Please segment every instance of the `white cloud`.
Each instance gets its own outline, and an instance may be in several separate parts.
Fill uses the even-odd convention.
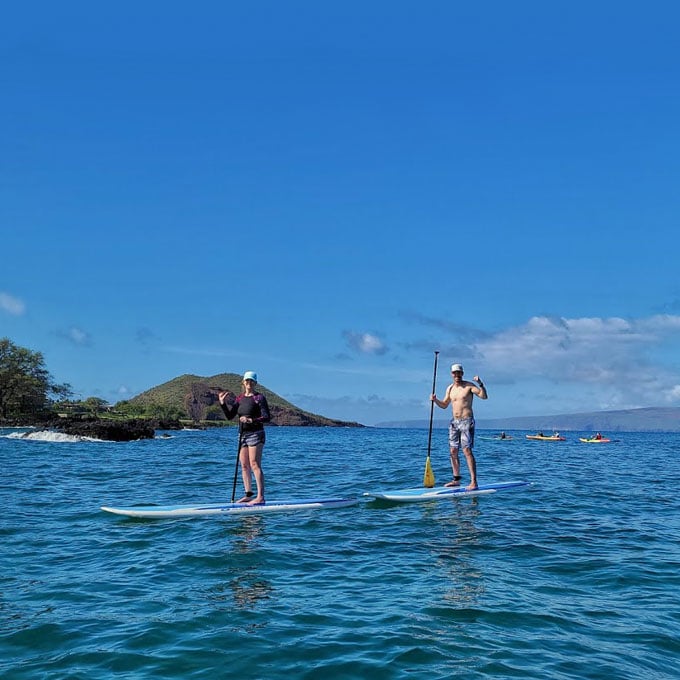
[[[14,316],[20,316],[24,314],[25,310],[25,305],[23,301],[13,296],[3,292],[0,292],[0,309]]]
[[[680,334],[680,317],[654,317],[647,319],[629,321],[618,318],[586,318],[572,319],[540,317],[533,317],[524,325],[505,330],[487,340],[483,340],[474,346],[475,353],[481,355],[485,361],[501,372],[521,370],[541,374],[545,372],[585,374],[584,368],[597,369],[620,365],[626,362],[635,362],[638,366],[647,362],[646,356],[653,347],[660,346],[669,335]]]
[[[349,347],[355,351],[364,354],[368,354],[383,355],[389,350],[384,343],[376,334],[368,333],[359,333],[344,331],[343,335]]]
[[[680,316],[659,315],[643,319],[601,318],[566,318],[532,317],[524,325],[506,329],[487,339],[483,339],[468,348],[486,374],[504,381],[537,379],[594,387],[608,403],[636,405],[659,401],[677,401],[680,397],[677,386],[680,376],[676,368],[665,366],[658,354],[663,345],[674,338],[680,338]]]
[[[641,328],[644,328],[650,331],[659,333],[680,331],[680,316],[664,314],[665,315],[657,315],[653,316],[648,319],[643,319],[637,322]]]

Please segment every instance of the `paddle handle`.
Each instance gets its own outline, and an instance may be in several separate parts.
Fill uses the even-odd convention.
[[[431,445],[433,422],[434,402],[432,399],[431,403],[429,425],[428,443],[427,456],[430,456],[431,449]],[[438,357],[439,352],[435,350],[434,355],[433,381],[431,394],[435,394]]]

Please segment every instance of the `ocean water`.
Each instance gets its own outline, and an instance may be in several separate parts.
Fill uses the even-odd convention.
[[[518,431],[511,442],[479,437],[476,449],[480,482],[528,479],[532,487],[472,498],[403,505],[366,500],[350,508],[282,514],[137,521],[100,512],[99,506],[230,500],[236,452],[235,430],[183,431],[166,438],[130,443],[65,440],[4,430],[0,432],[0,677],[4,679],[223,678],[311,680],[429,678],[680,678],[680,434],[615,434],[612,444],[581,444],[573,432],[561,443],[530,442]],[[427,430],[303,428],[271,428],[264,456],[269,498],[359,496],[367,490],[420,486],[427,447]],[[451,479],[445,430],[434,430],[431,460],[438,484]]]

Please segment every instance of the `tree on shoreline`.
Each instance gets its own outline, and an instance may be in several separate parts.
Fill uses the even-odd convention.
[[[70,384],[56,384],[46,368],[43,355],[12,343],[8,338],[1,338],[0,343],[0,419],[9,419],[35,415],[45,411],[49,408],[53,398],[68,398],[72,392]]]

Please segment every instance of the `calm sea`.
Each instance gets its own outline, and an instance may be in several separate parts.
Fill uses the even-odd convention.
[[[183,431],[166,438],[130,443],[29,440],[0,430],[0,676],[4,679],[222,678],[307,680],[428,678],[680,678],[680,434],[615,434],[612,444],[581,444],[574,432],[562,443],[529,442],[518,431],[511,442],[478,437],[477,452],[480,483],[524,478],[534,483],[529,489],[414,505],[391,505],[367,500],[345,509],[254,516],[135,521],[100,512],[99,505],[208,502],[230,499],[236,451],[235,430]],[[271,428],[264,458],[269,498],[359,496],[367,490],[420,486],[427,448],[427,430]],[[445,430],[434,431],[432,461],[438,484],[450,480]]]

